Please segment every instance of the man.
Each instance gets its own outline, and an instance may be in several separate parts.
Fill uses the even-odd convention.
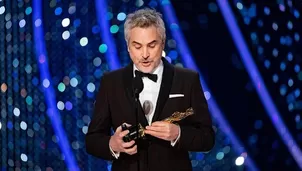
[[[96,100],[94,113],[86,137],[86,148],[88,153],[94,156],[107,160],[113,160],[112,167],[112,171],[133,171],[138,170],[138,163],[141,171],[169,171],[192,170],[188,152],[191,151],[198,151],[207,152],[213,148],[215,140],[215,136],[212,126],[212,122],[209,114],[207,105],[200,82],[198,73],[187,69],[175,67],[168,62],[162,55],[166,39],[164,23],[159,12],[149,9],[141,9],[127,16],[125,23],[124,31],[129,53],[132,61],[127,67],[105,74],[102,78],[99,93]],[[134,77],[141,77],[144,87],[142,91],[139,95],[140,102],[138,120],[145,129],[148,138],[144,140],[124,142],[122,138],[130,132],[128,130],[122,131],[121,125],[125,122],[128,126],[136,124],[134,96],[132,81]],[[195,113],[176,124],[160,121],[170,116],[176,111],[183,112],[192,107]],[[109,134],[112,126],[115,131],[114,135]]]

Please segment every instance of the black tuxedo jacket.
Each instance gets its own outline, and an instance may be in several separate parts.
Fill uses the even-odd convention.
[[[136,122],[134,97],[132,88],[133,70],[133,63],[129,64],[127,67],[105,74],[102,78],[99,92],[96,99],[94,114],[90,124],[86,138],[86,149],[89,154],[107,160],[112,160],[112,171],[136,171],[138,158],[140,163],[140,171],[188,171],[192,169],[188,151],[196,151],[207,152],[213,148],[215,140],[215,134],[212,128],[212,123],[208,108],[200,82],[198,73],[187,69],[176,67],[170,64],[163,58],[164,69],[162,82],[153,119],[152,121],[158,121],[168,117],[175,111],[184,112],[187,108],[192,107],[195,113],[179,122],[181,130],[181,135],[179,140],[175,146],[171,146],[171,142],[155,138],[150,136],[147,140],[139,141],[139,154],[129,155],[125,153],[121,153],[119,158],[115,159],[112,155],[109,148],[109,142],[111,134],[111,128],[115,129],[125,122],[134,126]],[[139,121],[144,127],[148,124],[140,106]],[[183,94],[183,97],[169,98],[169,94]]]

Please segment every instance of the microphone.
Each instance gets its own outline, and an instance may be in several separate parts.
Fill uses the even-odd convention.
[[[146,100],[145,102],[144,100],[143,106],[143,110],[145,114],[146,115],[152,114],[150,113],[152,112],[154,107],[153,106],[152,102],[150,100]]]
[[[140,106],[139,97],[139,93],[143,91],[144,85],[141,77],[135,76],[132,81],[133,90],[135,98],[135,108],[136,124],[136,135],[137,141],[139,138],[139,120],[138,122],[139,116],[139,104]],[[140,159],[139,161],[140,155],[140,145],[139,143],[135,143],[137,144],[137,152],[138,156],[137,161],[137,170],[140,171]]]
[[[141,77],[134,77],[133,80],[133,89],[135,96],[136,100],[138,99],[139,95],[140,91],[141,93],[144,87],[144,85]]]

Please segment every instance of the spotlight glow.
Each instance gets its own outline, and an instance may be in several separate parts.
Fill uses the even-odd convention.
[[[22,161],[25,162],[27,162],[28,158],[26,154],[21,154],[21,156],[20,156]]]
[[[69,26],[70,22],[70,19],[68,18],[64,18],[62,21],[62,26],[65,27]]]
[[[21,120],[20,126],[22,130],[26,130],[27,128],[27,126],[26,122],[22,121]]]
[[[235,162],[235,163],[237,166],[241,166],[244,162],[244,157],[241,156],[237,158]]]
[[[50,83],[48,79],[44,79],[43,82],[43,86],[46,88],[48,88],[50,84]]]
[[[4,14],[5,12],[5,8],[6,7],[2,6],[0,8],[0,15]]]
[[[87,37],[84,37],[80,39],[80,45],[82,46],[86,46],[88,44],[88,40]]]
[[[62,34],[62,38],[65,40],[67,40],[70,36],[70,32],[68,31],[64,31]]]
[[[14,115],[18,117],[20,116],[20,110],[17,108],[16,107],[13,111]]]
[[[58,109],[60,110],[64,110],[65,105],[62,101],[58,101],[57,106]]]

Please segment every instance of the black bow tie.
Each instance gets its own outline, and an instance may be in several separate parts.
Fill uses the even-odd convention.
[[[135,70],[135,75],[142,78],[143,77],[147,77],[151,80],[155,82],[157,82],[157,75],[156,74],[146,73],[140,72],[142,71]]]

